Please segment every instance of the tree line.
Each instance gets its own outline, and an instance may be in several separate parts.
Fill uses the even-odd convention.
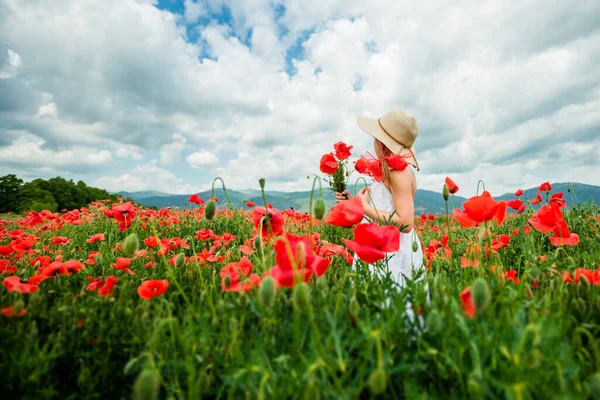
[[[82,180],[76,183],[72,180],[67,180],[61,177],[57,177],[49,179],[37,179],[25,183],[14,174],[10,174],[0,177],[0,213],[48,210],[54,212],[65,209],[71,210],[87,206],[91,202],[106,199],[116,201],[119,196],[110,193],[105,190],[87,186]]]

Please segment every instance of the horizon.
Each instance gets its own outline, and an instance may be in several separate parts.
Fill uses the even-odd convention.
[[[159,191],[167,193],[194,193],[209,189],[213,178],[220,175],[230,187],[254,187],[259,178],[266,178],[269,190],[294,192],[311,186],[305,176],[319,172],[319,159],[340,140],[354,147],[352,161],[365,150],[372,151],[372,139],[355,125],[357,115],[375,118],[398,106],[416,117],[420,131],[414,147],[421,169],[416,175],[419,188],[434,191],[440,190],[447,175],[458,184],[464,197],[475,195],[478,180],[483,180],[491,194],[499,194],[553,180],[598,185],[600,150],[600,31],[595,17],[599,8],[594,0],[581,1],[576,7],[566,3],[550,4],[537,0],[519,5],[501,3],[474,5],[464,0],[437,7],[386,0],[375,3],[329,0],[300,5],[296,0],[215,1],[197,0],[61,0],[54,2],[0,1],[0,92],[7,94],[0,99],[0,169],[3,174],[15,173],[25,181],[62,175],[110,191]]]

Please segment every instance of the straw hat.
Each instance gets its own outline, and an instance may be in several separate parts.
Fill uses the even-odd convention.
[[[361,116],[357,117],[357,123],[358,127],[384,144],[395,154],[406,156],[406,161],[411,164],[419,171],[419,168],[413,148],[413,145],[418,135],[418,126],[416,120],[413,116],[406,113],[401,109],[394,109],[377,119]]]

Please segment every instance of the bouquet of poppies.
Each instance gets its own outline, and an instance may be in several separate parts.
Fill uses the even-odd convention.
[[[348,185],[347,183],[351,172],[349,172],[347,167],[348,159],[351,155],[350,151],[354,146],[349,146],[340,141],[334,144],[334,152],[328,153],[323,155],[320,162],[320,171],[327,175],[327,181],[332,191],[341,193],[346,190]]]

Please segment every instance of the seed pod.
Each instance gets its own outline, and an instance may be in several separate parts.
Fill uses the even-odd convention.
[[[265,184],[265,180],[264,178],[260,178],[259,180],[259,184],[262,190],[263,189],[264,189]]]
[[[182,268],[185,262],[185,255],[184,253],[180,253],[177,258],[175,263],[175,267],[179,269],[180,268]]]
[[[157,398],[160,385],[160,381],[158,376],[153,369],[149,368],[145,368],[138,376],[135,382],[134,387],[133,396],[134,400],[148,400]]]
[[[321,197],[319,197],[316,201],[314,207],[314,214],[316,219],[321,220],[322,220],[325,214],[326,204],[325,205],[325,200]]]
[[[443,195],[444,201],[446,201],[447,202],[449,198],[449,192],[448,188],[446,184],[444,184],[443,189]]]
[[[412,246],[412,250],[413,252],[417,252],[418,250],[418,244],[416,240],[414,242],[413,240]]]
[[[426,321],[426,326],[428,331],[434,334],[442,330],[442,323],[441,316],[438,310],[434,308],[428,315]]]
[[[472,292],[473,296],[473,301],[478,311],[479,312],[483,312],[489,305],[491,301],[491,293],[487,281],[481,278],[477,278],[474,282],[471,287]]]
[[[383,368],[377,368],[370,376],[368,381],[368,385],[371,391],[375,394],[381,394],[386,390],[387,379],[385,371]]]
[[[259,300],[262,305],[266,307],[271,307],[276,297],[276,293],[275,282],[273,278],[268,275],[262,282],[259,291]]]
[[[309,289],[307,285],[303,282],[294,287],[293,296],[293,301],[294,309],[298,312],[302,314],[308,312],[310,308],[310,300]]]
[[[262,244],[260,236],[256,236],[254,239],[254,247],[257,251],[258,250],[262,247]]]
[[[589,382],[589,391],[590,397],[594,400],[600,400],[600,372],[597,372],[591,376]]]
[[[356,298],[354,297],[352,297],[349,304],[349,311],[352,315],[357,316],[360,308],[360,305]]]
[[[326,275],[323,275],[317,279],[317,283],[316,284],[319,291],[319,292],[323,292],[327,290],[328,288],[328,283]]]
[[[237,301],[239,306],[243,308],[248,304],[248,296],[244,294],[240,294],[239,298],[238,296],[238,301]]]
[[[214,217],[216,212],[216,204],[213,199],[209,199],[211,200],[208,200],[205,206],[204,214],[206,219],[211,221]]]
[[[126,256],[129,257],[134,257],[139,248],[139,241],[138,237],[135,233],[131,233],[133,234],[128,235],[124,242],[123,250]]]

